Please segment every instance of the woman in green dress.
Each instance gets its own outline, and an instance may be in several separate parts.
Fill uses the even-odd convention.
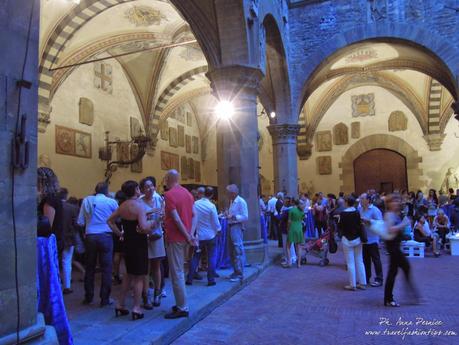
[[[294,203],[295,206],[290,209],[288,217],[288,225],[287,248],[287,261],[284,267],[291,267],[291,255],[290,250],[292,242],[294,245],[297,258],[297,267],[299,268],[301,265],[301,255],[300,244],[304,243],[303,223],[302,222],[304,218],[304,200],[295,200]]]

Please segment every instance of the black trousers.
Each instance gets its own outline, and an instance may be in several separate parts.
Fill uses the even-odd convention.
[[[383,283],[383,273],[378,244],[376,242],[371,244],[363,244],[363,260],[365,268],[367,283],[368,284],[370,283],[371,273],[371,263],[373,263],[375,270],[376,276],[375,281]]]
[[[318,233],[318,237],[321,237],[323,233],[327,230],[327,224],[326,220],[321,221],[316,218],[315,221],[316,226]]]
[[[390,255],[390,261],[389,268],[386,280],[384,294],[384,302],[390,302],[394,300],[393,295],[393,289],[396,277],[398,272],[398,268],[401,268],[405,276],[410,291],[414,298],[418,298],[419,296],[414,285],[412,281],[411,275],[411,271],[409,263],[405,256],[400,249],[400,243],[397,241],[386,241],[386,248]]]
[[[278,221],[277,217],[273,214],[271,214],[270,217],[270,233],[269,238],[273,240],[277,240],[278,238],[278,230],[279,226],[278,225]]]

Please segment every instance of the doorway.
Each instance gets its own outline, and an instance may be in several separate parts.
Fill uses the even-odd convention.
[[[356,193],[360,194],[365,192],[369,189],[374,189],[378,192],[390,193],[397,189],[398,190],[407,189],[408,184],[407,179],[406,158],[402,155],[394,151],[386,149],[373,149],[362,154],[354,160],[354,171],[355,189]]]

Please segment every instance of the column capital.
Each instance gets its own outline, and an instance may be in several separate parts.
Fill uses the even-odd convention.
[[[238,65],[230,65],[211,70],[205,74],[210,81],[214,94],[218,99],[222,98],[230,100],[237,96],[240,91],[242,90],[253,93],[254,95],[258,94],[259,87],[264,75],[260,69],[248,66]]]
[[[267,128],[272,137],[274,143],[281,141],[295,142],[300,130],[301,126],[297,124],[271,124]]]
[[[446,134],[438,133],[432,133],[434,134],[429,134],[424,136],[424,138],[426,141],[429,147],[430,151],[439,151],[441,150],[441,146],[445,137],[446,137]]]

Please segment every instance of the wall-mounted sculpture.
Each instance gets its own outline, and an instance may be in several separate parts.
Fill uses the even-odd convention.
[[[354,139],[359,139],[361,135],[361,127],[360,122],[352,122],[351,125],[351,138]]]
[[[81,97],[79,101],[79,122],[83,124],[85,124],[89,126],[92,126],[94,122],[94,106],[93,102],[89,99],[84,97]]]
[[[349,140],[348,131],[348,127],[343,123],[339,123],[333,127],[333,141],[334,145],[344,145],[348,144]]]
[[[368,94],[364,94],[351,96],[352,106],[352,116],[355,117],[375,116],[375,97],[373,92]]]
[[[316,161],[318,174],[321,175],[328,175],[332,174],[332,165],[331,156],[319,156]]]
[[[391,131],[403,131],[407,129],[407,118],[405,114],[401,111],[395,111],[390,114],[388,122],[388,130]]]
[[[332,135],[331,131],[320,131],[316,133],[316,147],[318,152],[331,151],[332,149]]]

